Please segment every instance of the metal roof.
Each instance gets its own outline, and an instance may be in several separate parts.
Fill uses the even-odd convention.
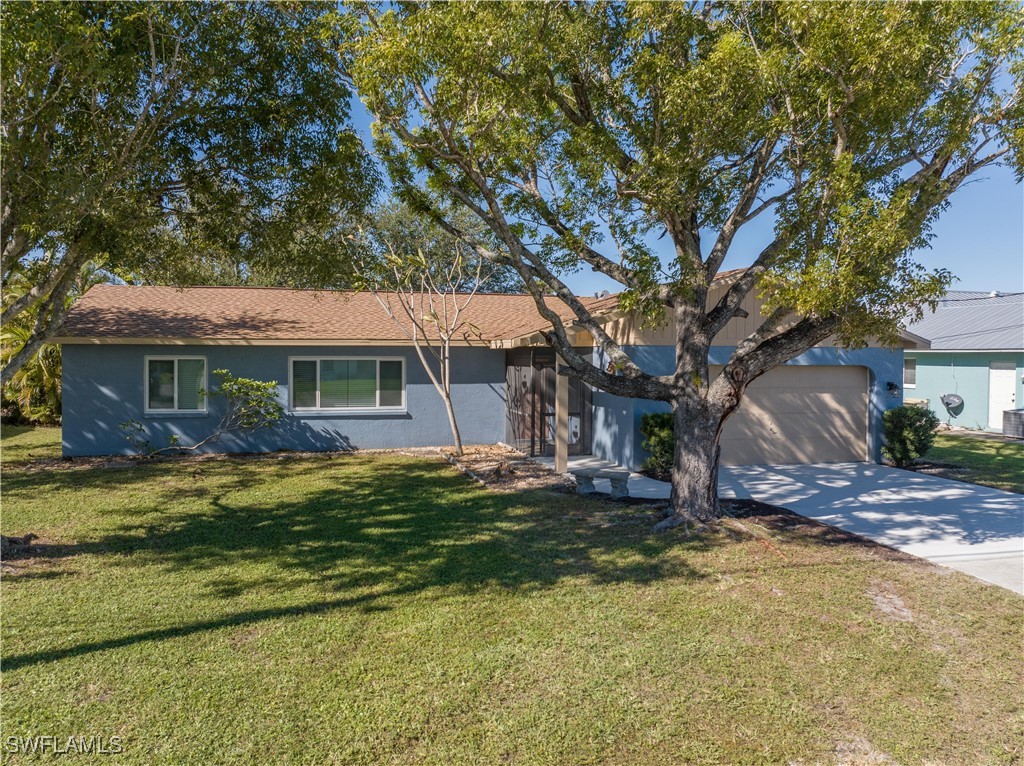
[[[1024,350],[1024,293],[995,294],[972,291],[951,291],[940,303],[934,312],[927,312],[921,320],[908,325],[908,330],[929,340],[932,350]]]

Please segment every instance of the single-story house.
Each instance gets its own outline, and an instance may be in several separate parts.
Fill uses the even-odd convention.
[[[946,423],[972,429],[1002,432],[1003,411],[1024,407],[1024,293],[950,291],[934,310],[908,327],[910,331],[928,340],[928,346],[907,350],[904,361],[904,387],[906,397],[921,400]],[[962,399],[962,404],[948,408],[942,404],[942,396],[953,393]]]
[[[63,349],[63,453],[76,456],[131,452],[119,424],[132,420],[142,422],[153,445],[163,446],[173,434],[188,444],[209,434],[218,420],[218,398],[199,395],[211,384],[211,372],[225,367],[237,376],[276,381],[286,416],[273,428],[246,434],[230,434],[210,448],[222,451],[327,450],[362,448],[394,448],[450,444],[450,434],[444,408],[408,339],[371,294],[267,288],[96,285],[73,307],[59,341]],[[528,295],[481,294],[474,297],[464,313],[472,329],[453,348],[453,400],[465,444],[507,442],[533,455],[553,455],[561,465],[569,454],[592,454],[635,469],[643,462],[640,416],[667,405],[613,396],[555,373],[557,359],[541,333],[547,326]],[[870,461],[879,459],[881,413],[899,404],[903,349],[871,347],[846,351],[826,342],[752,383],[740,411],[729,420],[723,437],[722,460],[728,464]],[[615,295],[588,299],[589,306],[644,369],[666,375],[675,365],[670,329],[641,327],[618,309]],[[760,304],[752,295],[743,306],[750,316],[734,319],[716,339],[713,362],[725,363],[733,347],[760,322]],[[580,328],[572,342],[605,365],[590,336]],[[713,287],[712,299],[730,284],[736,273],[722,274]],[[569,319],[569,308],[553,297],[549,305]]]

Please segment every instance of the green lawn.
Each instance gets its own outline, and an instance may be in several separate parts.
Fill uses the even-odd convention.
[[[359,453],[344,457],[164,462],[139,466],[34,470],[3,466],[3,532],[41,535],[39,555],[7,562],[3,582],[3,736],[121,736],[126,751],[118,757],[72,757],[74,763],[237,764],[472,764],[881,763],[882,753],[900,763],[1012,764],[1024,757],[1021,647],[1024,602],[1009,591],[808,525],[771,525],[768,518],[742,520],[753,535],[729,527],[699,538],[648,533],[654,519],[648,511],[565,495],[491,493],[437,460]],[[5,436],[6,455],[42,449],[38,432]],[[4,754],[5,763],[50,762],[48,757]]]
[[[954,434],[938,434],[933,448],[926,455],[926,461],[952,465],[955,469],[945,473],[947,477],[1024,494],[1024,445],[1019,442],[1008,442],[989,440]]]
[[[4,426],[0,432],[0,462],[4,468],[29,463],[35,460],[60,458],[61,452],[61,429],[57,427]]]

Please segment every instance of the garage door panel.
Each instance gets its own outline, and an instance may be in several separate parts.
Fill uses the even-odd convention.
[[[866,415],[866,411],[853,412],[845,410],[837,410],[825,413],[824,419],[821,413],[798,413],[776,414],[737,413],[727,421],[722,439],[743,439],[754,438],[763,439],[776,438],[791,439],[818,436],[825,437],[836,435],[847,438],[861,430],[860,425]]]
[[[838,365],[788,365],[774,369],[754,382],[750,387],[752,389],[777,387],[781,385],[793,388],[807,388],[818,390],[825,388],[837,388],[854,386],[859,382],[866,380],[867,372],[865,367]]]
[[[765,413],[827,413],[843,411],[855,407],[864,411],[859,405],[864,391],[862,387],[834,390],[827,392],[815,392],[807,393],[788,390],[761,390],[750,396],[750,390],[742,405],[742,411]]]
[[[843,365],[784,365],[773,369],[750,384],[748,391],[783,388],[792,389],[805,389],[814,391],[829,390],[837,388],[861,388],[866,386],[867,376],[867,369],[861,366]],[[710,369],[715,375],[722,370],[722,366],[714,366]]]
[[[722,462],[726,465],[861,461],[867,459],[868,377],[866,368],[845,366],[790,366],[778,368],[761,377],[748,388],[740,408],[726,423],[722,437]]]
[[[851,451],[849,442],[841,436],[829,439],[806,437],[779,442],[771,441],[739,440],[722,444],[722,464],[728,466],[740,465],[787,464],[841,462],[857,462],[865,460],[865,454]],[[832,454],[836,459],[822,458]]]

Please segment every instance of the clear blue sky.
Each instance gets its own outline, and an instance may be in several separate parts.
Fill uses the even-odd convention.
[[[931,247],[918,253],[919,260],[930,268],[946,268],[958,278],[950,289],[1009,292],[1024,291],[1024,187],[1015,183],[1012,172],[1006,168],[991,168],[981,173],[952,196],[950,205],[934,227]],[[748,265],[757,251],[769,241],[771,220],[766,216],[748,225],[743,236],[738,237],[723,268],[736,268]],[[607,278],[588,269],[565,277],[568,286],[579,294],[588,294],[603,289],[616,291],[622,288]],[[370,118],[357,99],[353,99],[353,119],[368,144]],[[665,239],[652,243],[666,258],[671,256],[670,244]]]

